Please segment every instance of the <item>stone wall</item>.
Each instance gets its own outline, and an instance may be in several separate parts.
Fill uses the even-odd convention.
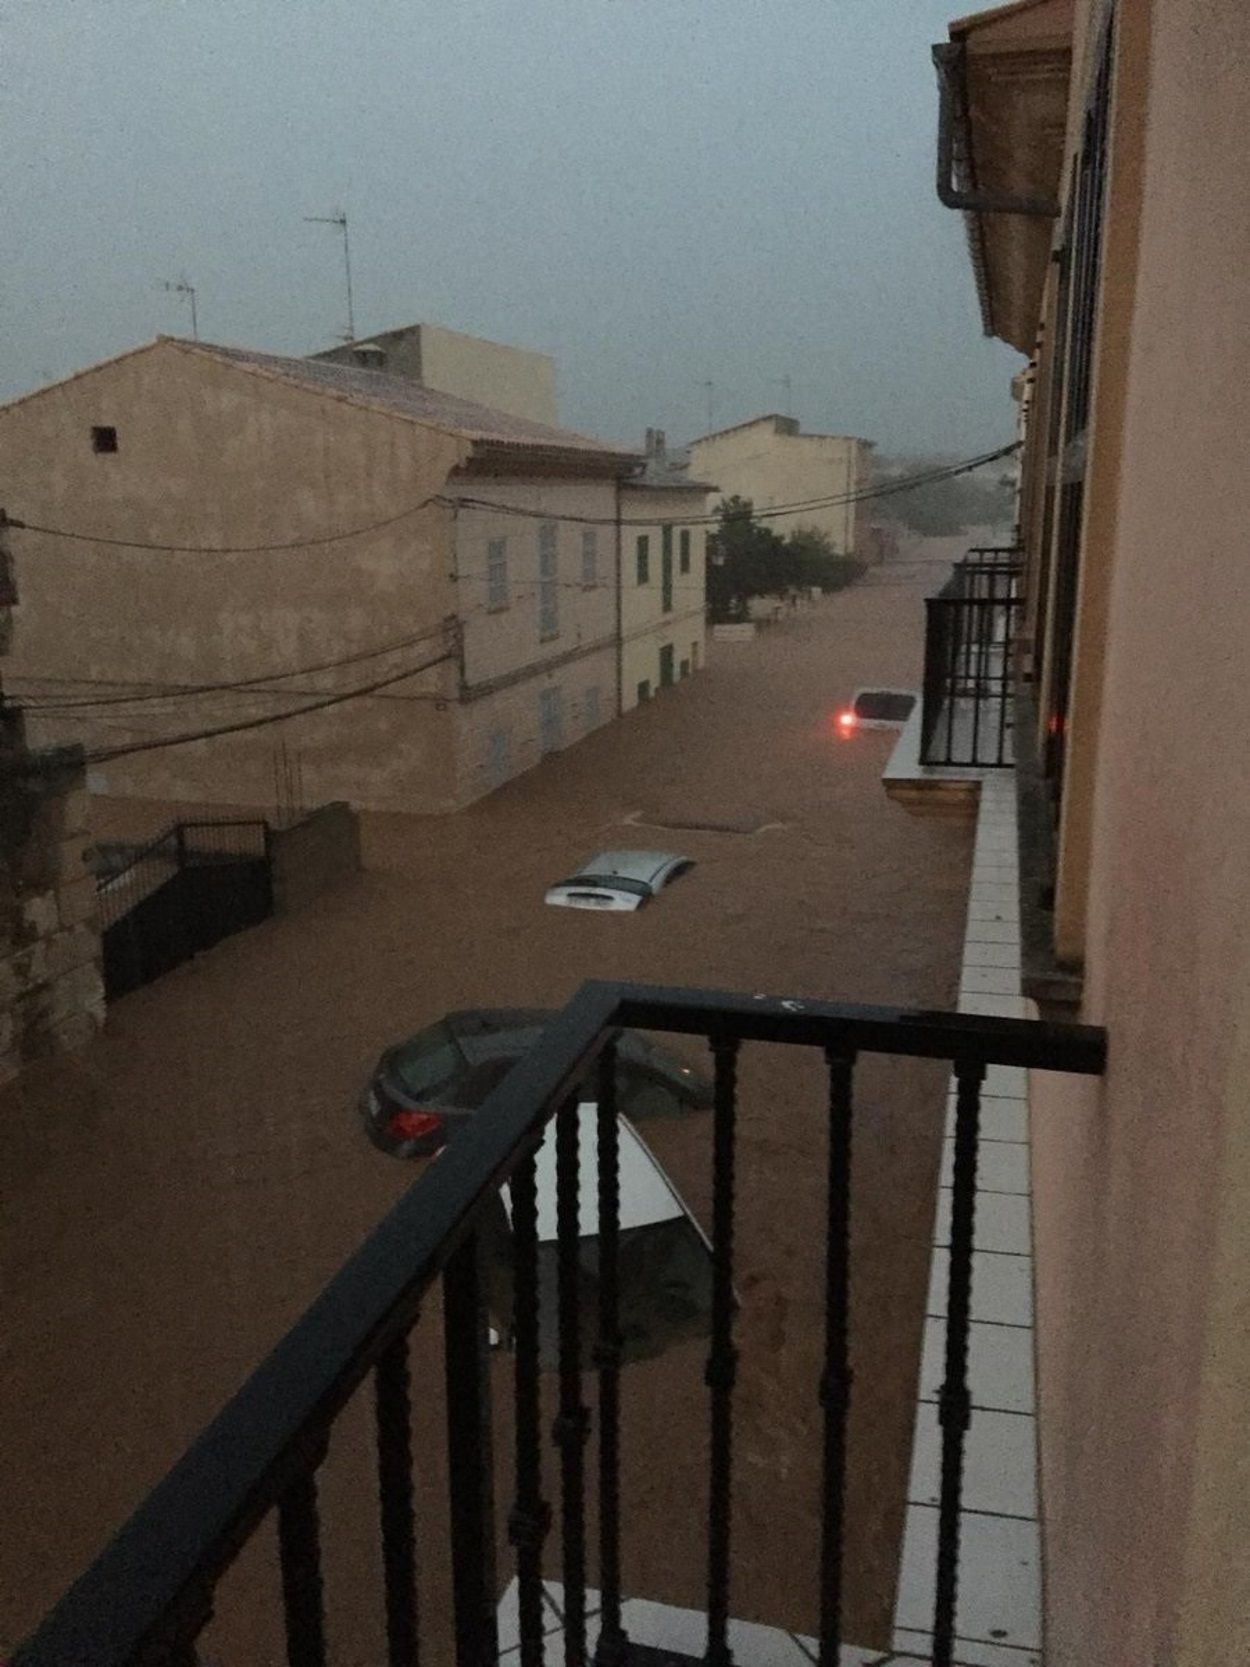
[[[26,1061],[83,1044],[96,1034],[104,1020],[96,887],[85,863],[89,803],[81,748],[29,749],[20,711],[6,705],[0,688],[0,1086],[14,1078]],[[0,511],[0,654],[7,650],[14,594],[7,578],[3,515]]]
[[[83,860],[87,842],[88,794],[83,786],[81,755],[73,749],[34,754],[23,749],[18,756],[24,768],[7,776],[0,788],[0,840],[3,850],[0,872],[0,1084],[12,1079],[27,1060],[77,1046],[93,1038],[104,1020],[104,1004],[95,883]]]

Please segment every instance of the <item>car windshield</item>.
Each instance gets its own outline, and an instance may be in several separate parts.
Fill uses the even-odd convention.
[[[620,892],[626,892],[643,897],[649,897],[652,892],[651,885],[630,878],[618,875],[580,874],[559,883],[563,886],[573,890],[584,890],[594,888]]]
[[[447,1090],[464,1068],[464,1060],[449,1030],[441,1023],[429,1027],[389,1051],[388,1062],[403,1090],[417,1098],[437,1098]]]

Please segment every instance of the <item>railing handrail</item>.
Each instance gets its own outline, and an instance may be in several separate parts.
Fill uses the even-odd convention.
[[[131,872],[136,867],[155,856],[161,846],[176,839],[177,824],[172,824],[158,835],[134,852],[122,867],[109,874],[100,876],[98,882],[98,889],[102,891],[112,886]]]
[[[238,818],[181,820],[170,824],[164,830],[134,852],[122,867],[109,874],[100,876],[97,887],[101,891],[111,888],[142,863],[154,857],[163,845],[172,842],[177,855],[179,837],[188,830],[200,828],[226,828],[243,827],[267,829],[269,825],[266,818]]]
[[[976,1015],[591,981],[545,1027],[539,1040],[485,1101],[470,1124],[396,1204],[13,1658],[13,1667],[113,1667],[166,1638],[170,1625],[209,1603],[213,1587],[247,1538],[300,1472],[316,1462],[335,1416],[390,1344],[413,1324],[424,1293],[464,1240],[497,1190],[540,1143],[547,1120],[580,1084],[593,1061],[621,1026],[923,1057],[967,1065],[1002,1064],[1099,1075],[1106,1065],[1106,1036],[1100,1029]]]

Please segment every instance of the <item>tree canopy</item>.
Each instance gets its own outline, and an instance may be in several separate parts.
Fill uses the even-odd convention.
[[[811,588],[833,591],[850,583],[864,571],[863,563],[837,553],[828,537],[814,528],[797,528],[784,538],[755,518],[753,503],[736,495],[720,503],[719,525],[708,542],[707,594],[711,621],[721,623],[746,618],[751,598],[758,596],[784,597]]]

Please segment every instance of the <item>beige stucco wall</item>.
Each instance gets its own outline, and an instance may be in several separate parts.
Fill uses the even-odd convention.
[[[462,499],[455,516],[455,573],[463,642],[464,699],[457,718],[460,799],[465,803],[533,765],[540,757],[539,713],[542,688],[558,690],[562,716],[560,749],[616,716],[616,486],[614,480],[467,476],[454,484]],[[539,542],[544,524],[555,528],[557,629],[554,635],[542,634]],[[507,603],[493,606],[488,582],[490,545],[503,540],[507,578]],[[594,540],[594,579],[585,583],[583,539]],[[500,504],[498,512],[482,505]]]
[[[44,525],[167,544],[246,545],[291,541],[384,520],[440,491],[466,444],[397,418],[233,367],[173,342],[162,342],[0,410],[0,498],[12,516]],[[12,534],[24,624],[11,660],[11,685],[27,697],[142,691],[154,684],[197,684],[250,678],[400,642],[427,631],[437,651],[441,623],[453,610],[449,510],[432,505],[371,532],[327,545],[242,555],[175,554],[72,543],[29,532]],[[94,785],[120,795],[264,807],[273,805],[275,751],[283,742],[299,758],[307,801],[339,799],[376,809],[440,809],[455,799],[450,730],[433,697],[455,691],[447,665],[334,709],[251,731],[92,767]],[[34,741],[80,739],[94,749],[289,709],[303,700],[251,691],[31,718]],[[416,666],[429,650],[415,645],[388,655],[278,684],[312,699]],[[117,454],[94,454],[90,428],[107,424],[117,428]]]
[[[698,519],[706,515],[708,498],[699,492],[625,487],[622,491],[621,691],[623,711],[637,706],[639,684],[648,682],[653,696],[660,687],[660,652],[670,645],[673,650],[673,679],[692,674],[706,664],[704,645],[706,629],[706,544],[709,528]],[[663,526],[672,527],[673,577],[672,610],[663,609]],[[648,581],[638,584],[637,540],[646,536],[649,546]],[[682,530],[689,534],[689,573],[681,573]]]
[[[430,325],[421,325],[421,377],[426,386],[485,404],[491,408],[553,425],[558,421],[554,360],[548,355],[493,342]]]
[[[553,661],[530,676],[487,695],[463,701],[455,710],[459,801],[466,805],[540,763],[546,751],[560,752],[615,718],[616,649],[610,643],[568,659]],[[544,691],[555,691],[560,717],[558,735],[544,738],[541,714]]]
[[[471,690],[611,641],[616,631],[615,562],[616,489],[613,480],[468,476],[452,484],[458,499],[454,537],[457,608],[463,623],[464,681]],[[539,549],[542,526],[555,527],[557,564],[557,632],[544,638],[540,620]],[[501,539],[505,544],[508,596],[504,606],[492,607],[488,582],[489,545]],[[593,534],[595,545],[595,581],[583,584],[583,533]],[[481,505],[500,504],[497,512]]]
[[[1097,346],[1092,389],[1079,592],[1069,702],[1071,743],[1066,764],[1065,802],[1059,830],[1055,915],[1056,954],[1063,962],[1079,962],[1084,944],[1094,802],[1093,785],[1099,736],[1108,609],[1115,550],[1127,374],[1132,344],[1149,64],[1149,27],[1147,9],[1126,7],[1119,20],[1115,57],[1116,91],[1110,137],[1107,207],[1103,237]]]
[[[752,502],[757,511],[780,505],[840,496],[858,491],[871,484],[872,443],[852,437],[777,432],[787,419],[768,417],[722,433],[693,441],[690,447],[690,473],[693,478],[715,482],[721,497],[739,496]],[[842,503],[816,509],[801,510],[771,518],[767,524],[782,537],[796,529],[812,527],[828,536],[838,552],[866,557],[872,553],[867,535],[868,504]]]
[[[410,377],[430,388],[480,403],[493,409],[553,425],[558,422],[555,363],[549,355],[494,342],[431,325],[419,324],[374,334],[359,341],[324,350],[316,358]],[[383,350],[381,359],[366,350],[375,346]]]
[[[1033,1122],[1049,1664],[1180,1667],[1250,1659],[1250,1310],[1247,1305],[1250,1207],[1250,896],[1244,858],[1250,815],[1250,680],[1245,675],[1250,605],[1244,550],[1250,495],[1244,452],[1250,417],[1245,320],[1250,314],[1250,12],[1232,0],[1174,0],[1151,7],[1141,218],[1137,277],[1127,349],[1117,512],[1108,527],[1105,670],[1092,770],[1084,1018],[1108,1026],[1111,1065],[1102,1089],[1034,1078]]]

